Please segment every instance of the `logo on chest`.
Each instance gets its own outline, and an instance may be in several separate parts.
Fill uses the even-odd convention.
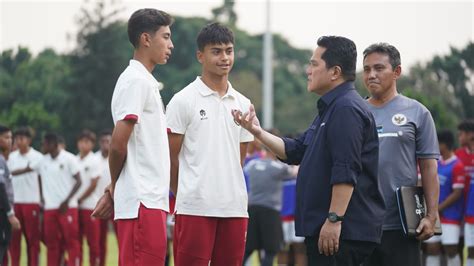
[[[200,116],[200,120],[204,120],[208,119],[207,114],[206,116],[206,111],[203,109],[202,108],[199,112]]]
[[[407,123],[407,119],[405,115],[403,114],[395,114],[392,118],[392,123],[397,126],[401,126],[406,124]]]

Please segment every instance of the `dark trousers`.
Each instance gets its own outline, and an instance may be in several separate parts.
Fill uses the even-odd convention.
[[[319,253],[318,244],[319,237],[306,237],[305,242],[307,250],[308,262],[308,266],[359,266],[373,251],[377,244],[373,242],[362,241],[348,240],[341,240],[339,245],[339,249],[337,253],[331,256],[327,256]]]
[[[412,237],[406,237],[402,230],[389,230],[383,232],[381,244],[376,248],[363,265],[364,266],[421,266],[420,251],[420,241]]]
[[[5,211],[1,210],[0,211],[0,265],[2,265],[4,257],[6,255],[11,237],[11,226]]]

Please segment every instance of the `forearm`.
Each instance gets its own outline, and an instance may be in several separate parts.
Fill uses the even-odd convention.
[[[329,212],[335,212],[337,215],[342,216],[344,215],[346,211],[351,198],[354,188],[355,187],[351,184],[347,184],[341,183],[343,184],[337,184],[333,185],[332,190],[332,194]]]
[[[16,170],[11,172],[11,175],[14,176],[23,174],[33,171],[31,168],[27,167],[22,169],[18,169]]]
[[[177,195],[178,179],[179,166],[179,162],[178,158],[173,158],[175,159],[171,159],[170,179],[170,189],[172,193],[176,196]]]
[[[282,138],[276,136],[266,131],[262,130],[262,132],[258,135],[254,136],[258,139],[267,147],[279,158],[283,160],[287,159],[286,153],[285,150],[285,145],[282,139]]]
[[[86,190],[80,197],[78,200],[80,202],[81,202],[90,196],[95,190],[97,186],[97,184],[98,178],[92,180],[90,185]]]
[[[44,201],[44,197],[43,193],[42,184],[41,176],[39,174],[38,176],[39,190],[40,198],[42,202]]]
[[[127,152],[126,148],[124,149],[111,149],[109,155],[109,168],[111,176],[111,180],[113,188],[115,188],[115,185],[119,177],[125,163]]]
[[[439,204],[439,210],[440,212],[444,210],[446,208],[450,206],[454,203],[461,198],[462,194],[462,189],[455,189],[443,202]]]
[[[423,159],[419,161],[420,163],[420,170],[423,189],[424,194],[427,207],[427,216],[433,219],[437,218],[438,210],[439,190],[440,186],[439,185],[439,181],[437,177],[437,163],[435,159]]]
[[[79,189],[81,185],[81,181],[82,180],[78,179],[75,184],[74,186],[65,200],[67,202],[69,202],[72,197],[76,194]]]

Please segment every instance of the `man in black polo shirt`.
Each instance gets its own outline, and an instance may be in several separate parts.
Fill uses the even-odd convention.
[[[252,133],[282,160],[291,164],[300,164],[297,181],[296,234],[305,237],[309,265],[360,265],[380,241],[382,223],[385,212],[385,205],[381,192],[377,175],[378,165],[378,140],[375,122],[364,101],[356,91],[353,84],[355,77],[357,51],[355,44],[347,38],[335,36],[324,36],[319,39],[306,72],[308,77],[308,90],[321,96],[317,103],[319,114],[304,134],[295,139],[275,137],[261,128],[253,107],[245,113],[233,110],[234,120]]]

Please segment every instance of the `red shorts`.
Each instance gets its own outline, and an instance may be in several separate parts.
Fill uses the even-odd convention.
[[[185,215],[176,215],[173,247],[174,251],[174,265],[177,266],[208,266],[210,261],[212,265],[238,266],[242,265],[244,253],[248,218],[227,218],[209,217]]]
[[[81,243],[83,238],[86,238],[89,249],[89,265],[94,266],[100,266],[100,240],[101,220],[96,218],[91,217],[92,210],[88,210],[80,209],[79,212],[80,237]]]
[[[167,245],[166,230],[166,212],[159,209],[148,209],[141,203],[137,219],[122,219],[116,220],[118,232],[119,252],[119,266],[126,266],[132,265],[137,266],[164,265],[166,254]]]
[[[11,265],[14,266],[18,266],[20,262],[21,250],[21,234],[23,233],[26,240],[27,248],[28,266],[35,266],[39,265],[40,237],[41,239],[40,220],[40,204],[14,204],[15,216],[19,219],[21,226],[21,230],[12,230],[12,237],[10,245]]]
[[[80,265],[80,247],[79,234],[78,211],[76,208],[69,208],[65,214],[60,214],[58,210],[44,210],[44,239],[47,249],[47,266],[54,266],[59,265],[62,254],[63,247],[60,246],[64,243],[66,246],[66,250],[68,254],[68,261],[72,266]]]

